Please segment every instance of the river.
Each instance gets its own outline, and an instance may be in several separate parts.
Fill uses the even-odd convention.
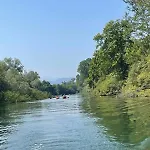
[[[106,98],[108,97],[94,99],[82,97],[79,95],[73,95],[66,99],[50,99],[32,102],[27,102],[15,104],[3,105],[0,106],[0,149],[13,150],[131,150],[137,149],[142,150],[146,150],[150,149],[150,99],[128,99]]]

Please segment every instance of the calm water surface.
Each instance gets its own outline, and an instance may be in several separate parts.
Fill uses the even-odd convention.
[[[74,95],[65,100],[61,99],[57,100],[53,99],[49,99],[45,100],[27,103],[12,104],[4,106],[0,106],[0,149],[13,150],[128,150],[133,149],[146,150],[150,150],[150,99],[130,99],[122,100],[114,98],[101,98],[97,99],[95,98],[91,99],[83,98],[79,95]]]

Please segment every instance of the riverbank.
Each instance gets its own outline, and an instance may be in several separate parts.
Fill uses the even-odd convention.
[[[120,88],[122,89],[114,92],[107,91],[109,92],[105,92],[105,94],[104,95],[104,90],[102,94],[100,91],[101,90],[96,87],[97,88],[93,89],[89,88],[88,85],[84,87],[83,87],[81,91],[81,94],[84,96],[99,97],[110,97],[125,98],[137,98],[137,97],[141,98],[145,98],[150,97],[150,89],[143,89],[139,87],[136,87],[132,88],[128,86],[130,85],[126,86]]]
[[[110,73],[109,75],[106,75],[97,79],[98,80],[94,85],[93,87],[90,87],[88,82],[85,84],[84,89],[86,89],[86,90],[94,95],[99,96],[109,96],[128,97],[150,97],[150,78],[149,74],[150,70],[150,55],[146,56],[148,57],[145,57],[141,60],[136,63],[133,63],[129,69],[128,70],[128,74],[127,74],[125,79],[124,80],[120,78],[120,76],[114,73]]]

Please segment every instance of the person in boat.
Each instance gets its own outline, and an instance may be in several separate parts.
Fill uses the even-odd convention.
[[[56,99],[59,99],[58,95],[57,97],[56,95]]]
[[[66,95],[63,95],[63,99],[66,99]]]

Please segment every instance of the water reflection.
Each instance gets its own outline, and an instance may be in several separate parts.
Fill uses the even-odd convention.
[[[9,142],[7,140],[10,134],[15,133],[16,130],[17,132],[17,126],[18,126],[24,122],[24,119],[25,115],[30,114],[39,108],[40,110],[41,106],[41,102],[33,104],[26,103],[10,104],[1,104],[0,107],[0,148],[7,149],[7,147],[3,147]]]
[[[86,113],[90,113],[92,116],[97,117],[97,124],[106,128],[105,133],[110,137],[114,137],[110,139],[116,140],[122,143],[134,144],[136,145],[140,144],[147,139],[149,139],[150,135],[150,99],[121,99],[106,97],[102,97],[98,98],[89,98],[82,101],[82,106]]]
[[[47,99],[47,100],[31,102],[6,105],[0,105],[0,149],[13,149],[18,150],[26,148],[27,149],[51,149],[55,150],[64,149],[69,149],[73,150],[80,149],[92,150],[104,149],[108,150],[119,149],[134,149],[144,150],[150,147],[150,123],[149,119],[150,113],[149,107],[150,107],[150,99],[139,99],[135,100],[129,99],[101,98],[90,98],[83,100],[79,95],[75,95],[66,100],[59,100]],[[134,143],[137,146],[133,146]]]

